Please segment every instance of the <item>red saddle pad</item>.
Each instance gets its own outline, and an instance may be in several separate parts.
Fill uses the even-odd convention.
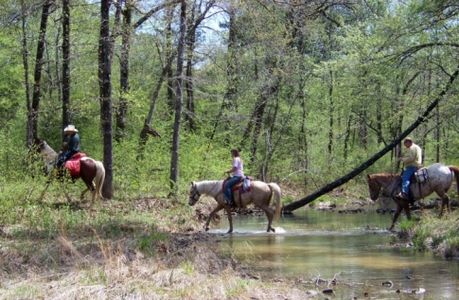
[[[86,154],[81,152],[74,154],[69,160],[65,162],[65,167],[69,172],[71,176],[75,178],[78,177],[79,177],[80,173],[81,162],[81,158],[86,157]]]

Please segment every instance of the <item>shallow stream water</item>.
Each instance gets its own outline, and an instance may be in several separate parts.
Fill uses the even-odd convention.
[[[320,292],[328,287],[334,290],[333,298],[348,299],[368,297],[374,299],[459,299],[459,260],[448,261],[428,253],[420,253],[410,247],[395,248],[389,244],[394,239],[392,234],[385,229],[390,223],[390,216],[369,212],[354,214],[342,214],[310,210],[297,210],[293,216],[287,216],[275,223],[276,233],[265,233],[267,219],[263,216],[233,216],[234,234],[224,234],[228,228],[226,216],[222,216],[222,222],[210,232],[221,235],[221,252],[234,254],[237,258],[247,264],[262,277],[280,278],[284,277],[301,278],[308,282],[317,282],[316,290]],[[333,277],[338,284],[334,286],[332,282]]]

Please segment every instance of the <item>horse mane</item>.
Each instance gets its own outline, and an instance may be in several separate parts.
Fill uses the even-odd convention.
[[[204,194],[212,195],[214,196],[218,194],[222,189],[222,185],[223,181],[221,180],[204,180],[206,181],[195,182],[196,187],[199,193]]]

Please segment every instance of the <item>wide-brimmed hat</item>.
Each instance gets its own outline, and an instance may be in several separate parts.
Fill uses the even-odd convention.
[[[64,133],[67,132],[78,132],[78,131],[75,127],[74,125],[68,125],[68,126],[64,128]]]

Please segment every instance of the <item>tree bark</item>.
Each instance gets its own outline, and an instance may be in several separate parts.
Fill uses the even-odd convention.
[[[99,67],[98,72],[100,92],[101,118],[101,123],[104,147],[103,154],[103,161],[106,172],[105,180],[102,190],[103,197],[109,199],[113,198],[113,177],[112,136],[112,118],[111,79],[111,45],[112,45],[109,26],[110,8],[111,0],[101,0],[101,19],[99,45]]]
[[[145,150],[145,146],[147,142],[149,133],[154,136],[159,137],[161,136],[157,131],[152,128],[153,115],[155,111],[158,97],[162,85],[166,76],[167,72],[170,68],[173,60],[173,56],[168,58],[167,63],[163,68],[155,87],[151,93],[149,110],[145,119],[143,128],[140,133],[139,142],[139,147],[137,155],[137,160],[143,159],[143,155]]]
[[[33,95],[32,99],[31,108],[28,113],[28,124],[30,124],[32,138],[34,139],[38,137],[38,122],[39,110],[41,94],[41,79],[42,73],[43,59],[45,47],[45,42],[47,26],[48,17],[50,12],[49,11],[52,4],[52,0],[45,0],[42,7],[42,10],[37,48],[36,55],[36,59],[34,75],[34,80]]]
[[[450,76],[449,80],[444,88],[434,100],[430,104],[422,114],[404,131],[389,144],[381,150],[375,154],[369,159],[347,174],[330,183],[313,193],[301,199],[287,205],[282,209],[286,213],[291,212],[301,207],[310,203],[319,197],[331,191],[337,187],[347,182],[362,172],[373,164],[388,152],[392,150],[396,146],[415,129],[421,124],[426,121],[431,113],[436,107],[445,94],[449,91],[453,83],[456,79],[459,73],[459,65],[458,65],[455,72]]]
[[[334,77],[333,72],[330,68],[329,73],[328,95],[329,101],[328,113],[329,121],[328,143],[327,149],[329,157],[331,158],[333,153],[333,147],[334,135],[333,131],[334,123],[334,109],[333,88],[334,84],[333,75]]]
[[[173,196],[177,191],[177,182],[179,174],[179,158],[180,136],[180,132],[183,103],[182,87],[183,81],[183,65],[184,47],[187,23],[186,25],[186,0],[182,0],[181,3],[180,26],[180,34],[178,42],[177,55],[176,81],[175,102],[175,116],[172,143],[170,177],[170,183]]]
[[[196,39],[196,28],[198,27],[193,26],[195,20],[196,4],[195,1],[191,10],[191,14],[188,19],[188,30],[185,41],[186,47],[186,53],[185,82],[184,82],[186,93],[186,102],[185,121],[189,131],[193,131],[196,129],[195,118],[194,100],[193,79],[193,58],[194,50]]]
[[[234,6],[228,8],[229,20],[229,31],[227,51],[227,58],[226,67],[227,79],[226,77],[227,84],[226,91],[214,124],[212,132],[209,139],[212,141],[216,133],[219,124],[223,124],[225,132],[228,129],[228,122],[225,121],[228,119],[224,117],[226,112],[233,108],[237,107],[236,100],[236,96],[238,91],[239,81],[237,69],[237,35],[236,14],[236,10]]]
[[[24,83],[25,89],[26,107],[28,114],[31,110],[30,88],[29,77],[29,63],[28,59],[29,55],[27,39],[27,9],[24,0],[21,0],[21,18],[22,40],[22,56],[24,72]],[[31,121],[28,116],[26,124],[26,144],[29,148],[33,143],[33,131]]]
[[[63,0],[62,5],[62,25],[63,30],[62,53],[62,116],[62,129],[66,126],[71,123],[70,108],[70,0]]]
[[[196,41],[196,33],[197,29],[200,25],[204,19],[210,9],[214,4],[216,0],[210,0],[206,5],[203,12],[202,12],[197,16],[194,15],[201,10],[201,6],[196,6],[196,2],[194,2],[191,15],[188,19],[188,29],[186,37],[186,53],[187,59],[186,68],[186,72],[185,89],[187,93],[186,102],[186,107],[185,120],[187,124],[190,131],[196,131],[195,110],[194,88],[193,77],[193,68],[194,52]]]
[[[172,41],[172,34],[173,36],[172,28],[172,24],[174,15],[174,11],[175,7],[169,7],[166,12],[166,21],[167,23],[165,31],[166,37],[166,57],[169,57],[173,51],[172,46],[173,42]],[[175,108],[175,101],[176,97],[174,97],[174,86],[173,71],[171,66],[170,68],[166,70],[167,86],[167,102],[170,110],[173,111]]]
[[[127,0],[125,4],[125,8],[122,12],[123,17],[122,34],[122,40],[120,52],[120,96],[119,103],[116,115],[116,126],[115,137],[118,141],[126,134],[124,133],[127,123],[128,104],[126,96],[129,92],[129,60],[130,40],[132,28],[131,22],[132,20],[132,5],[131,0]]]

